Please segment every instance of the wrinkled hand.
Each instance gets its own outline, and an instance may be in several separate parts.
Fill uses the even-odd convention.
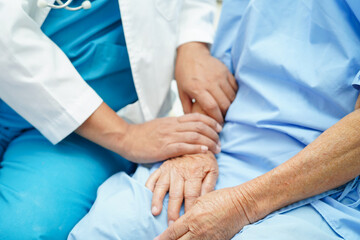
[[[157,215],[161,214],[163,200],[167,192],[169,192],[168,215],[168,221],[169,225],[179,218],[179,213],[183,200],[185,200],[185,212],[187,212],[194,204],[197,198],[213,190],[217,181],[218,173],[218,165],[214,155],[210,152],[204,154],[188,155],[168,160],[161,165],[149,178],[146,185],[153,193],[152,204],[152,214]]]
[[[179,117],[170,117],[157,119],[141,124],[129,125],[122,139],[118,141],[122,150],[121,155],[131,161],[146,163],[159,161],[187,154],[204,153],[210,151],[217,154],[220,150],[218,132],[221,132],[221,126],[213,119],[202,114],[195,113],[186,115]]]
[[[177,81],[179,94],[185,114],[192,112],[192,99],[195,99],[199,103],[201,108],[210,116],[222,124],[224,120],[224,117],[230,105],[235,98],[238,86],[235,79],[224,64],[215,58],[211,56],[207,47],[204,43],[193,42],[182,45],[178,49],[175,72],[175,78]]]
[[[155,240],[173,240],[177,239],[186,240],[197,240],[195,239],[208,240],[212,239],[221,240],[230,239],[246,225],[250,223],[246,214],[241,206],[242,197],[236,194],[235,188],[226,188],[220,190],[214,191],[203,196],[197,199],[195,205],[185,214],[180,218],[159,236]]]
[[[356,102],[355,106],[355,110],[360,109],[360,95],[359,95]]]

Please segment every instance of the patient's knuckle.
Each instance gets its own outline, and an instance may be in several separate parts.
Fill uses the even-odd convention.
[[[169,187],[169,183],[163,182],[158,181],[155,185],[157,189],[161,191],[167,189]]]
[[[169,198],[171,198],[173,200],[178,200],[183,198],[183,196],[181,192],[179,191],[171,191],[173,192],[169,192]]]
[[[185,199],[189,200],[193,200],[197,199],[200,195],[197,191],[193,190],[193,191],[184,192],[186,193],[184,195]]]
[[[168,227],[169,235],[168,233],[169,239],[173,240],[177,239],[178,236],[177,231],[174,227],[170,227],[169,229]]]

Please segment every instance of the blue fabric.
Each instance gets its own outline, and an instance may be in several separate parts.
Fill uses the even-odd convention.
[[[133,80],[131,70],[118,3],[118,0],[93,0],[91,9],[72,12],[64,9],[51,11],[42,26],[43,32],[61,48],[84,79],[103,99],[111,108],[117,111],[128,104],[134,102],[138,99]],[[83,0],[74,0],[71,6],[77,6],[81,4]]]
[[[74,134],[70,136],[55,146],[50,143],[37,130],[33,129],[23,133],[11,141],[3,155],[0,165],[0,239],[5,240],[40,239],[65,239],[75,224],[87,213],[94,201],[97,189],[102,182],[117,172],[122,171],[129,173],[133,170],[134,165],[128,161],[113,153]]]
[[[346,1],[318,1],[308,0],[268,2],[259,0],[250,2],[238,25],[238,31],[229,37],[231,57],[224,54],[217,49],[223,47],[219,41],[214,44],[213,53],[219,58],[229,59],[239,85],[237,96],[226,116],[227,123],[222,133],[222,151],[234,157],[247,159],[253,164],[242,171],[247,172],[254,168],[260,172],[253,173],[252,177],[265,173],[288,159],[288,155],[297,153],[327,129],[353,110],[358,94],[357,88],[359,83],[357,75],[360,69],[360,25],[358,15],[360,8],[354,8]],[[337,199],[336,193],[313,202],[312,206],[318,211],[337,234],[347,239],[357,239],[360,235],[360,215],[358,206],[347,204]],[[221,36],[231,25],[231,11],[227,11],[227,6],[239,1],[224,1],[224,10],[217,35]],[[356,202],[359,198],[360,191],[356,188],[349,192],[344,201]],[[360,185],[358,180],[349,184]],[[285,210],[297,207],[295,204]]]
[[[134,171],[134,164],[109,151],[78,136],[73,134],[55,146],[51,144],[25,120],[0,99],[0,239],[65,239],[72,228],[87,212],[95,200],[97,187],[114,173],[121,171],[130,174]],[[132,78],[129,60],[124,37],[118,3],[116,0],[95,0],[91,10],[72,12],[65,10],[55,10],[51,11],[43,26],[43,30],[65,53],[82,76],[95,90],[112,109],[117,110],[137,100],[137,96]],[[75,0],[73,5],[77,5],[83,1]]]
[[[285,0],[270,1],[266,0],[225,0],[217,34],[212,53],[226,64],[234,74],[239,86],[236,98],[228,111],[225,124],[221,134],[222,152],[217,156],[220,173],[216,189],[237,185],[263,174],[291,158],[320,135],[324,131],[354,110],[355,103],[358,95],[360,62],[360,25],[358,17],[360,11],[355,1]],[[234,237],[234,239],[299,239],[332,239],[360,239],[360,214],[359,210],[360,188],[360,180],[356,178],[348,184],[305,200],[292,204],[245,228]],[[134,178],[119,174],[113,176],[101,186],[97,200],[89,213],[73,230],[69,239],[98,239],[109,235],[116,239],[151,239],[160,233],[167,227],[165,210],[159,217],[152,217],[150,212],[151,194],[143,185],[150,173],[140,166]],[[163,203],[166,211],[168,196]],[[150,171],[154,171],[159,165],[155,165]],[[121,206],[114,204],[121,201]]]

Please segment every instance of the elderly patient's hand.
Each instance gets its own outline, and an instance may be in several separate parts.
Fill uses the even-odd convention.
[[[146,185],[153,193],[152,204],[152,212],[155,216],[161,213],[163,200],[167,192],[169,192],[168,215],[168,221],[169,225],[174,221],[179,218],[179,213],[183,201],[185,198],[185,212],[187,212],[194,204],[197,198],[213,190],[217,181],[218,173],[218,166],[214,155],[210,151],[206,154],[186,155],[180,157],[171,159],[164,162],[149,178]]]
[[[156,240],[169,240],[182,239],[180,240],[200,239],[204,240],[211,239],[225,240],[230,239],[242,228],[249,223],[248,217],[242,206],[246,202],[241,195],[236,194],[235,188],[227,188],[219,190],[207,194],[197,199],[194,206],[185,214],[180,218],[165,231],[161,235],[156,238]]]

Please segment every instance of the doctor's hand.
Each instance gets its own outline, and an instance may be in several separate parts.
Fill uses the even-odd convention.
[[[131,161],[139,163],[146,163],[160,161],[170,158],[187,154],[206,153],[208,150],[214,153],[220,152],[220,147],[218,134],[221,130],[221,126],[213,119],[205,115],[197,113],[184,115],[179,117],[170,117],[157,119],[141,124],[129,124],[121,118],[108,106],[103,102],[98,109],[75,131],[79,135],[116,153]]]
[[[198,42],[192,42],[182,45],[178,48],[175,71],[175,78],[177,82],[179,94],[185,114],[192,112],[193,99],[195,99],[200,105],[207,115],[215,119],[221,124],[223,123],[225,115],[230,105],[235,98],[238,87],[235,79],[224,64],[217,59],[211,56],[208,48],[206,44]]]
[[[202,114],[196,113],[184,115],[179,117],[169,117],[156,119],[142,124],[137,124],[129,125],[124,136],[119,143],[123,151],[120,155],[132,161],[139,163],[147,163],[159,161],[187,154],[206,153],[208,150],[214,153],[220,152],[219,138],[217,133],[221,131],[221,126],[213,119]]]
[[[169,225],[179,218],[179,214],[183,201],[185,202],[185,212],[187,212],[194,204],[197,198],[209,192],[213,191],[218,177],[218,165],[214,155],[210,152],[204,154],[186,155],[165,161],[156,171],[152,173],[146,183],[146,187],[150,189],[153,193],[152,204],[152,211],[153,215],[159,215],[162,210],[162,206],[165,195],[169,192],[168,215],[168,221]]]
[[[244,211],[244,206],[249,202],[251,202],[238,192],[238,187],[227,188],[211,192],[197,199],[193,207],[173,224],[166,229],[161,235],[153,240],[174,240],[178,239],[185,240],[214,240],[225,240],[230,239],[246,225],[250,223],[248,216],[249,213]]]

